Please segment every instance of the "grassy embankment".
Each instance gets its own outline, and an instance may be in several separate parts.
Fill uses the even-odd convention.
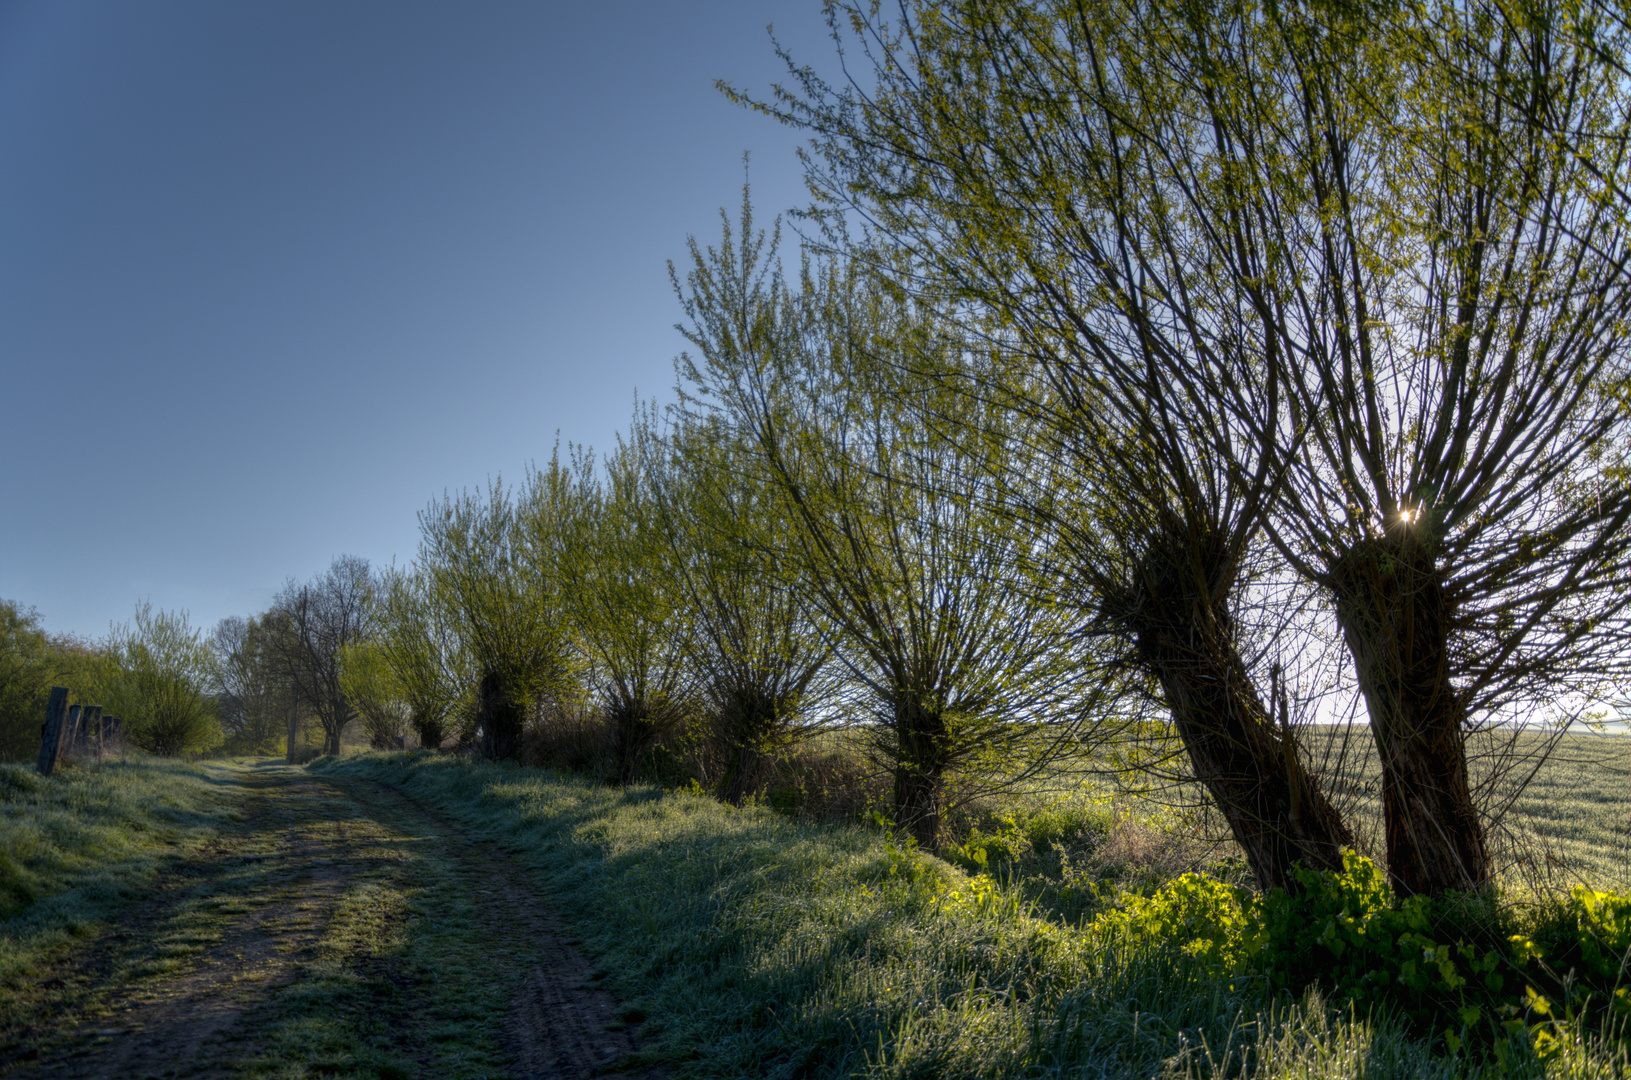
[[[589,950],[615,975],[617,991],[647,1016],[651,1055],[703,1076],[1067,1076],[1240,1075],[1287,1077],[1522,1075],[1616,1075],[1624,1057],[1614,1043],[1588,1035],[1542,1062],[1510,1055],[1502,1068],[1408,1034],[1400,1022],[1329,1006],[1313,993],[1297,1000],[1265,994],[1261,981],[1210,972],[1174,940],[1118,937],[1083,921],[1151,865],[1150,849],[1185,850],[1186,838],[1096,799],[1044,809],[1020,804],[979,853],[1015,856],[1007,887],[893,845],[880,833],[846,826],[800,826],[764,807],[733,810],[705,797],[647,789],[619,791],[550,773],[473,764],[421,754],[320,761],[318,769],[392,783],[513,850],[561,906]],[[1624,773],[1608,741],[1579,747],[1542,775],[1520,811],[1579,867],[1612,867],[1625,827],[1603,808],[1623,806]],[[1597,764],[1595,774],[1582,775],[1581,756]]]
[[[211,769],[176,761],[134,760],[108,762],[92,768],[69,768],[46,780],[28,766],[0,764],[0,1014],[17,1015],[18,1004],[12,995],[27,978],[131,900],[144,894],[158,869],[186,856],[218,833],[236,813],[232,782]]]

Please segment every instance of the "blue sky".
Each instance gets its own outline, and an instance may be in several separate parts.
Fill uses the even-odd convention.
[[[143,599],[190,612],[195,626],[262,610],[287,577],[308,578],[343,552],[385,563],[414,556],[419,508],[445,489],[478,486],[548,457],[556,435],[604,448],[630,415],[634,391],[667,398],[680,341],[665,261],[683,259],[687,234],[714,240],[720,207],[739,203],[743,152],[751,152],[755,202],[764,218],[802,202],[796,133],[727,103],[712,86],[717,78],[762,91],[781,74],[765,28],[815,62],[832,55],[816,0],[681,0],[620,3],[231,2],[7,0],[0,12],[0,597],[38,608],[47,630],[99,636]]]

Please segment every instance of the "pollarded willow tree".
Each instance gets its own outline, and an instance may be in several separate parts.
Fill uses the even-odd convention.
[[[1221,274],[1201,234],[1211,230],[1249,250],[1257,243],[1249,222],[1198,216],[1186,192],[1215,183],[1202,102],[1205,81],[1140,70],[1140,47],[1156,65],[1175,56],[1171,37],[1149,36],[1138,11],[1047,4],[926,2],[906,5],[899,23],[882,21],[873,6],[833,9],[856,28],[876,85],[833,88],[806,68],[768,111],[815,134],[810,179],[818,196],[861,217],[907,257],[906,272],[892,275],[899,286],[932,302],[955,305],[993,360],[984,370],[927,375],[1023,418],[1031,458],[1072,476],[1075,505],[1016,482],[1017,508],[1072,555],[1076,600],[1107,647],[1117,647],[1169,710],[1196,778],[1206,787],[1263,887],[1296,888],[1292,867],[1337,868],[1352,834],[1307,765],[1295,734],[1269,699],[1272,651],[1246,650],[1241,604],[1249,564],[1261,557],[1263,515],[1277,498],[1285,474],[1263,438],[1283,412],[1284,379],[1271,357],[1277,341],[1270,315],[1245,302],[1239,283]]]
[[[1601,5],[1516,2],[1399,6],[922,1],[889,22],[872,6],[835,6],[835,36],[852,27],[876,83],[833,88],[803,68],[770,111],[815,133],[811,178],[818,194],[862,215],[915,257],[912,285],[959,299],[1016,339],[1013,404],[1044,416],[1094,484],[1141,507],[1128,528],[1084,534],[1089,581],[1162,683],[1180,729],[1247,734],[1232,794],[1186,732],[1196,768],[1234,824],[1254,817],[1302,861],[1327,866],[1340,822],[1297,841],[1299,778],[1281,786],[1260,700],[1236,665],[1226,609],[1242,554],[1265,528],[1284,557],[1333,599],[1382,756],[1390,870],[1404,893],[1476,886],[1489,879],[1489,858],[1467,777],[1464,736],[1477,717],[1584,688],[1619,664],[1624,618],[1626,480],[1614,455],[1624,427],[1624,81],[1603,67],[1623,26]],[[1203,650],[1164,660],[1161,639],[1207,643]]]
[[[340,685],[356,715],[360,719],[371,748],[380,750],[401,749],[408,729],[411,708],[403,685],[376,642],[369,640],[351,644],[342,649],[340,660]]]
[[[421,547],[416,566],[429,578],[436,602],[457,615],[456,637],[469,652],[477,679],[475,720],[484,754],[503,761],[517,758],[528,714],[543,704],[576,694],[576,645],[560,588],[557,522],[561,520],[550,504],[551,492],[530,484],[522,493],[521,506],[497,480],[484,495],[465,493],[435,501],[420,515]]]
[[[456,726],[475,714],[474,692],[479,681],[471,656],[457,632],[458,617],[438,595],[431,575],[418,567],[408,570],[393,568],[381,575],[378,589],[376,645],[391,670],[408,707],[408,722],[422,747],[437,749]]]
[[[1013,571],[1026,564],[1030,538],[985,498],[992,471],[984,457],[1010,452],[993,417],[966,415],[974,402],[900,375],[914,355],[960,347],[941,333],[946,323],[880,283],[861,262],[807,262],[796,285],[785,279],[775,258],[775,239],[754,231],[747,195],[735,234],[728,221],[719,248],[692,246],[691,267],[678,291],[688,322],[682,329],[697,352],[680,360],[693,402],[708,401],[751,441],[760,473],[776,492],[789,524],[784,545],[770,553],[819,614],[839,660],[861,691],[851,704],[866,716],[874,755],[893,773],[896,822],[926,848],[938,846],[949,778],[989,787],[1021,779],[1082,738],[1097,689],[1072,649],[1075,618],[1038,588],[1013,588]],[[984,436],[966,441],[940,437],[941,431],[962,426]]]
[[[1265,24],[1283,48],[1275,95],[1292,130],[1275,173],[1247,174],[1242,190],[1264,191],[1283,169],[1298,178],[1317,212],[1281,318],[1282,363],[1301,437],[1282,448],[1292,474],[1273,524],[1283,550],[1304,575],[1330,590],[1382,757],[1391,877],[1407,893],[1482,886],[1492,869],[1471,798],[1463,744],[1470,725],[1602,694],[1623,671],[1631,601],[1631,487],[1627,481],[1631,220],[1622,194],[1631,175],[1631,96],[1622,74],[1600,61],[1627,43],[1615,11],[1595,5],[1503,1],[1432,5],[1385,19],[1360,19],[1336,9]],[[1267,128],[1260,114],[1228,118],[1242,132]],[[1383,59],[1392,65],[1389,79],[1372,74]]]
[[[551,528],[563,530],[564,541],[556,550],[562,591],[591,667],[610,734],[616,781],[625,785],[633,782],[642,763],[692,717],[695,707],[687,644],[691,629],[686,593],[668,570],[666,546],[653,487],[654,480],[631,436],[606,458],[598,474],[589,451],[575,451],[569,469],[552,460],[550,472],[535,475],[534,486],[562,492],[548,502]],[[633,430],[639,431],[642,417],[637,411]]]
[[[652,480],[657,525],[667,559],[666,574],[683,593],[691,631],[685,642],[699,700],[707,710],[710,732],[722,764],[721,794],[736,806],[762,787],[772,762],[821,729],[821,708],[834,692],[827,674],[831,654],[805,593],[783,582],[772,553],[782,548],[787,521],[777,490],[765,481],[741,432],[716,416],[690,416],[661,433],[651,416],[636,422],[630,440]]]

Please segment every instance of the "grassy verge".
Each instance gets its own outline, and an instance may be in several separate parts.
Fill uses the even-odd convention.
[[[319,761],[315,769],[388,782],[506,846],[556,898],[586,948],[613,972],[617,991],[645,1022],[649,1058],[678,1065],[681,1075],[775,1076],[1468,1076],[1495,1066],[1438,1052],[1384,1017],[1356,1015],[1311,996],[1273,999],[1251,980],[1216,976],[1171,941],[1107,937],[1073,919],[1041,917],[1020,892],[893,845],[880,833],[848,827],[798,825],[765,808],[731,809],[708,798],[653,789],[616,790],[551,773],[474,764],[424,754]],[[1504,1075],[1558,1075],[1570,1060],[1589,1071],[1607,1063],[1589,1039],[1570,1057],[1506,1062]]]
[[[367,783],[319,782],[280,763],[187,765],[140,760],[39,778],[9,772],[4,839],[16,869],[6,880],[33,893],[3,925],[6,968],[0,976],[0,1074],[19,1063],[42,1061],[66,1076],[209,1074],[298,1080],[318,1076],[377,1079],[426,1076],[472,1079],[505,1075],[506,1057],[492,1019],[504,1016],[525,969],[522,948],[494,955],[489,874],[434,820]]]
[[[156,872],[204,844],[232,819],[234,779],[217,769],[174,761],[135,757],[91,767],[65,769],[46,779],[23,765],[0,765],[0,1014],[13,1011],[12,990],[127,902],[142,895]]]

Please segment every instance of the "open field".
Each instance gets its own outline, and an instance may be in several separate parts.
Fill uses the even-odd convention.
[[[1096,789],[1041,790],[983,807],[986,823],[940,861],[899,846],[874,828],[800,824],[764,805],[734,810],[704,796],[649,788],[615,789],[568,776],[416,753],[324,759],[306,770],[246,760],[186,766],[143,759],[68,771],[46,782],[10,766],[1,773],[0,883],[10,898],[0,930],[0,1073],[23,1076],[580,1076],[607,1065],[637,1076],[1322,1076],[1621,1075],[1613,1044],[1491,1070],[1472,1058],[1449,1056],[1390,1019],[1351,1014],[1318,998],[1269,997],[1254,982],[1220,975],[1171,942],[1107,938],[1089,923],[1123,888],[1146,892],[1192,866],[1228,870],[1227,851],[1205,842],[1181,815]],[[1631,793],[1631,747],[1614,739],[1571,737],[1510,816],[1540,855],[1510,879],[1528,889],[1623,883]]]

